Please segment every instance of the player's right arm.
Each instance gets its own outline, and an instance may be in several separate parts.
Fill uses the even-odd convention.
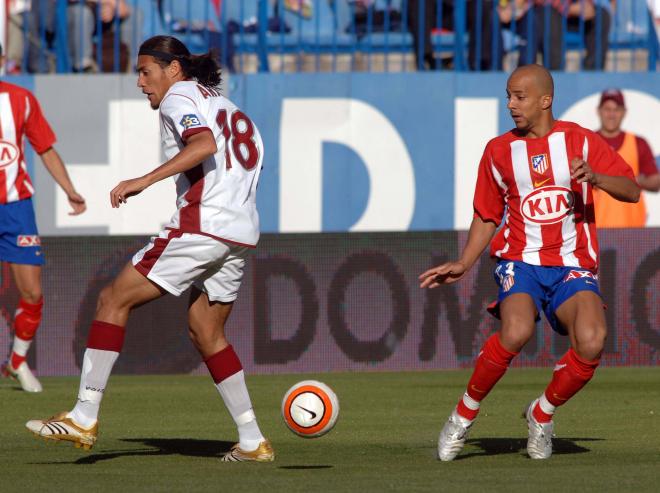
[[[467,243],[459,260],[442,264],[428,270],[419,276],[421,288],[435,288],[443,284],[449,284],[460,280],[474,264],[491,241],[503,216],[505,205],[505,186],[500,173],[494,165],[492,140],[486,147],[480,163],[473,204],[474,208],[474,216],[469,230]]]
[[[489,244],[496,231],[497,227],[493,222],[483,220],[476,213],[470,227],[467,243],[459,260],[445,263],[430,269],[419,276],[421,288],[435,288],[443,284],[449,284],[460,280],[469,270],[474,264],[484,250]]]

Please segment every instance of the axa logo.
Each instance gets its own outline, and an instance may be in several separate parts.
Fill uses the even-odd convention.
[[[41,244],[40,237],[37,235],[19,235],[17,238],[17,245],[20,247],[27,247],[40,246]]]
[[[564,187],[558,186],[547,186],[536,189],[523,198],[521,205],[521,214],[529,221],[540,224],[550,224],[559,222],[572,212],[574,203],[574,196],[572,191]]]
[[[0,169],[9,166],[17,160],[19,153],[18,148],[12,143],[5,141],[0,140]]]

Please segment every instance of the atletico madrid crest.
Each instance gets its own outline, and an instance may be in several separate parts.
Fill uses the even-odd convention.
[[[548,169],[548,159],[546,154],[536,155],[531,157],[531,161],[532,167],[535,173],[542,174]]]

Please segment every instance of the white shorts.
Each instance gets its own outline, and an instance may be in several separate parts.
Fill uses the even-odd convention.
[[[132,257],[132,262],[136,269],[147,278],[171,294],[178,296],[192,285],[206,293],[211,301],[230,302],[235,300],[242,280],[245,261],[249,248],[228,244],[204,235],[183,232],[175,230],[164,230],[156,237],[152,237],[149,243]]]

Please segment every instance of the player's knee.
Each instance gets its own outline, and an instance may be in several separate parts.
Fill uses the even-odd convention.
[[[110,284],[102,289],[98,297],[97,302],[97,313],[103,311],[110,311],[121,308],[121,302],[117,298]]]
[[[580,357],[589,360],[593,360],[599,358],[603,350],[607,336],[606,326],[597,325],[587,330],[578,331],[575,338],[576,342],[575,350]]]
[[[513,352],[518,352],[523,348],[533,335],[534,327],[532,324],[531,329],[529,323],[525,323],[521,320],[512,320],[502,325],[500,337],[501,343],[506,350]]]

